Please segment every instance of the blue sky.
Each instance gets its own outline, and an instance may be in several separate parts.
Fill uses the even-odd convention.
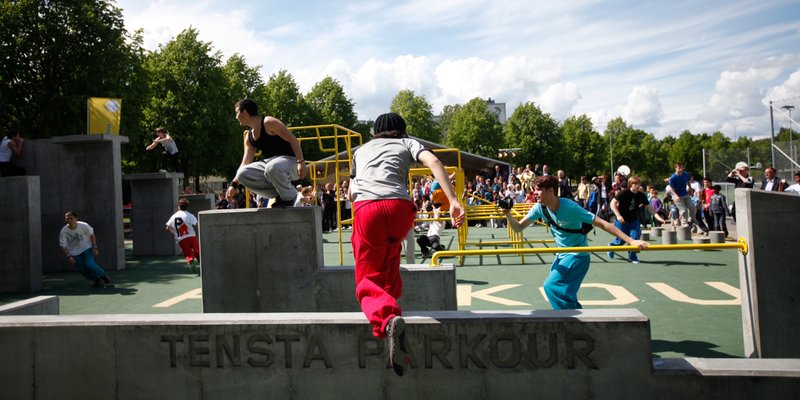
[[[721,131],[728,135],[765,136],[769,134],[768,101],[796,106],[795,122],[800,114],[800,2],[796,0],[744,1],[468,1],[251,1],[229,2],[211,0],[177,1],[118,0],[129,30],[144,28],[145,47],[153,51],[191,25],[226,58],[234,53],[242,54],[250,65],[261,65],[264,79],[284,68],[291,73],[304,93],[327,75],[337,79],[354,102],[360,119],[372,119],[386,110],[398,90],[409,89],[429,99],[436,114],[447,104],[464,103],[477,96],[506,103],[508,115],[522,102],[532,101],[559,120],[584,113],[602,130],[608,121],[621,115],[627,123],[662,137],[690,129],[693,133]],[[786,125],[786,116],[779,116],[776,126]]]

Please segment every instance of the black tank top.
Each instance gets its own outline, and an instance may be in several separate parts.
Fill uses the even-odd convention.
[[[263,127],[264,120],[268,117],[264,116],[261,121],[259,138],[255,141],[253,138],[254,129],[251,129],[248,135],[248,142],[257,149],[262,151],[262,157],[265,159],[271,158],[277,156],[295,156],[290,143],[279,136],[268,134]]]

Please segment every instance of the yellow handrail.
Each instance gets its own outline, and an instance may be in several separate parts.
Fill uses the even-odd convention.
[[[629,245],[621,246],[596,246],[574,247],[533,248],[511,249],[467,250],[449,250],[436,252],[432,255],[431,262],[431,267],[436,267],[440,266],[439,259],[443,257],[459,257],[469,255],[512,255],[531,254],[554,253],[584,252],[631,251],[637,252],[644,251],[687,250],[735,249],[738,249],[742,255],[746,255],[748,251],[748,246],[746,241],[742,236],[737,243],[700,244],[649,245],[647,249],[641,251],[638,247]]]

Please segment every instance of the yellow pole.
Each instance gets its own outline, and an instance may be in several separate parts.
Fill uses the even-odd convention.
[[[748,251],[748,244],[742,236],[737,243],[701,244],[650,245],[647,249],[642,250],[635,246],[628,245],[622,246],[596,246],[574,247],[533,248],[513,249],[464,250],[452,250],[435,252],[431,259],[431,266],[439,266],[439,259],[443,257],[450,257],[474,255],[510,255],[527,254],[560,253],[602,252],[613,251],[617,252],[630,251],[638,252],[643,251],[695,250],[730,249],[738,249],[742,255],[746,255]]]

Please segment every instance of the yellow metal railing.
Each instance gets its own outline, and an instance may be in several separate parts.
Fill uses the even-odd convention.
[[[587,252],[606,252],[610,251],[614,252],[631,251],[637,252],[644,251],[691,250],[738,249],[742,255],[746,255],[748,251],[748,246],[746,241],[742,236],[737,243],[700,244],[649,245],[647,249],[642,250],[635,246],[628,245],[622,246],[595,246],[573,247],[534,248],[512,249],[467,250],[453,250],[439,251],[434,253],[431,259],[431,266],[436,267],[440,266],[439,259],[443,257],[460,257],[468,255],[508,255],[531,254],[554,253]]]

